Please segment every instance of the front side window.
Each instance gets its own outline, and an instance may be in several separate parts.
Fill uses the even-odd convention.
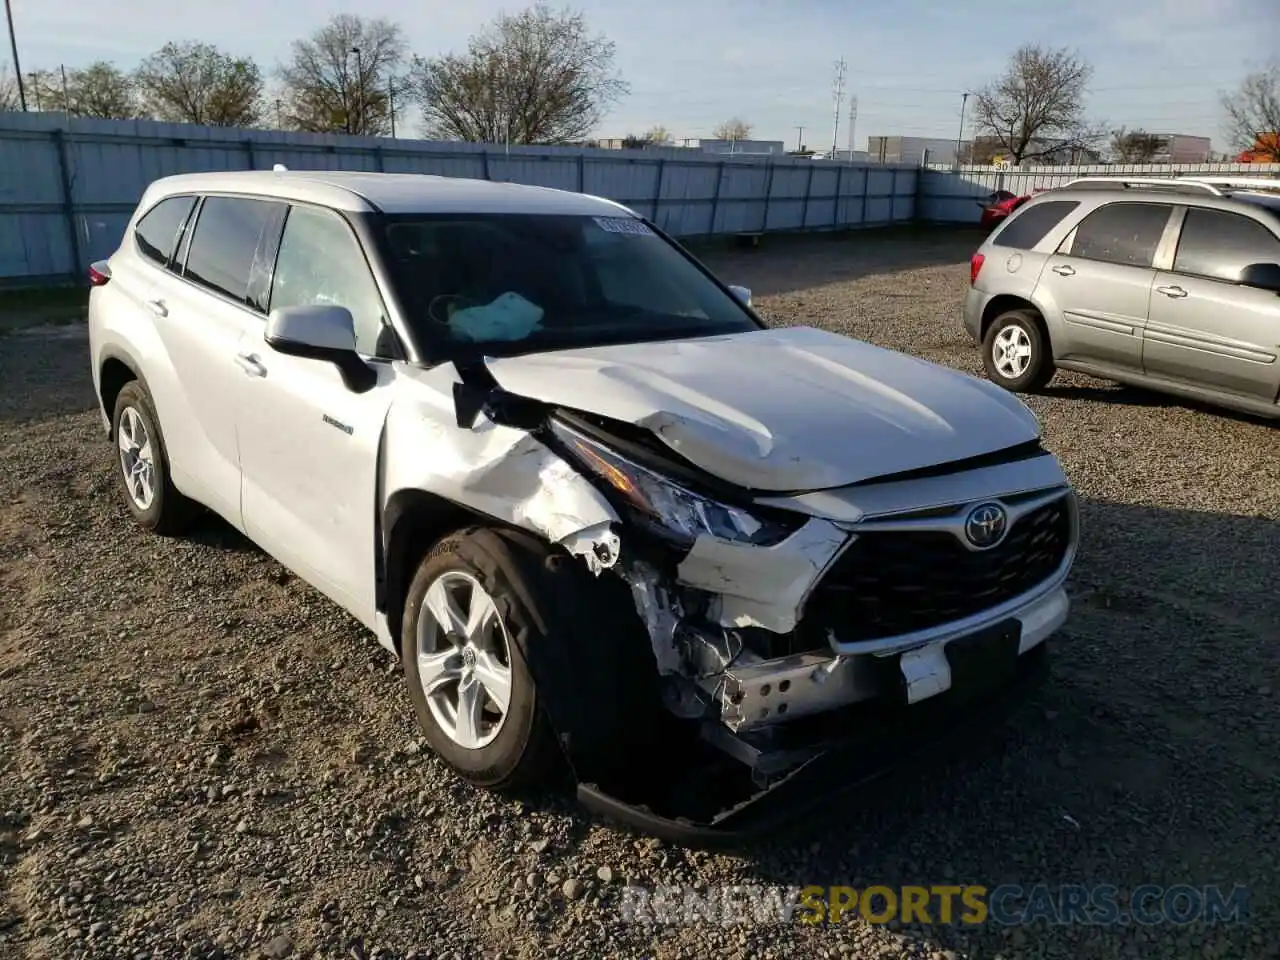
[[[1117,202],[1105,205],[1091,213],[1077,226],[1070,254],[1077,257],[1128,266],[1151,267],[1172,209],[1170,204]]]
[[[1261,223],[1243,215],[1214,209],[1188,208],[1182,229],[1173,268],[1177,272],[1237,283],[1244,267],[1259,263],[1280,263],[1280,241]]]
[[[327,304],[345,307],[351,312],[355,325],[357,350],[368,356],[386,356],[388,352],[380,339],[384,329],[383,303],[362,251],[352,231],[339,215],[329,210],[297,204],[289,210],[275,268],[270,305],[271,310],[292,306]]]
[[[263,227],[272,220],[276,205],[270,201],[232,197],[210,196],[204,200],[198,215],[187,259],[184,276],[193,281],[242,303],[248,303],[248,289],[251,271]]]
[[[410,323],[423,341],[445,351],[463,349],[498,355],[551,349],[725,334],[760,329],[748,312],[673,245],[635,218],[521,214],[388,216],[381,225],[385,258]]]
[[[195,202],[195,196],[172,196],[161,201],[153,207],[138,221],[134,233],[140,254],[160,266],[167,266],[172,259],[180,230]]]

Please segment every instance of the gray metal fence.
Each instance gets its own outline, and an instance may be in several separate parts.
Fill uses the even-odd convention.
[[[772,159],[706,155],[681,150],[625,151],[543,147],[513,147],[216,128],[145,121],[67,120],[60,114],[0,114],[0,282],[79,274],[87,262],[108,255],[118,243],[130,213],[147,184],[158,177],[185,172],[270,168],[280,162],[292,168],[420,173],[524,183],[591,193],[622,202],[677,236],[852,228],[914,220],[919,171],[913,167],[841,164],[796,158]]]
[[[1007,190],[1019,195],[1064,184],[1071,179],[1089,175],[1110,176],[1127,175],[1151,177],[1185,174],[1213,174],[1252,177],[1280,177],[1280,164],[1242,164],[1213,163],[1205,164],[1086,165],[1082,166],[1042,166],[1003,170],[988,166],[947,169],[925,169],[921,171],[917,204],[919,219],[935,223],[977,222],[982,214],[978,201],[997,190]]]

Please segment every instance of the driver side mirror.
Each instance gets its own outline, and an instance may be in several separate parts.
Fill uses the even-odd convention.
[[[1280,263],[1254,263],[1246,266],[1240,271],[1239,282],[1242,285],[1270,291],[1280,294]]]
[[[285,355],[330,362],[339,368],[345,385],[354,392],[363,393],[376,384],[378,374],[357,354],[354,319],[348,308],[327,304],[315,304],[285,307],[273,310],[268,317],[264,335],[265,342],[276,352]]]
[[[752,294],[750,289],[743,286],[729,285],[728,289],[742,304],[748,307],[752,306]]]

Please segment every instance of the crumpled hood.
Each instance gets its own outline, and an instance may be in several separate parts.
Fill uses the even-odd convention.
[[[1018,399],[990,383],[930,362],[817,329],[796,327],[687,340],[587,348],[490,360],[489,367],[500,386],[508,392],[646,427],[693,464],[727,481],[761,491],[801,491],[836,487],[880,476],[991,453],[1039,437],[1039,421]]]

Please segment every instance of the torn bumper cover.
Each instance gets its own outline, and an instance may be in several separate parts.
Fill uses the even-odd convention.
[[[724,772],[714,769],[714,756],[685,756],[682,768],[667,764],[662,780],[670,787],[664,794],[629,783],[580,783],[576,791],[580,803],[594,813],[673,843],[707,847],[739,845],[792,828],[803,829],[807,817],[820,811],[828,817],[833,800],[917,762],[934,760],[938,755],[956,756],[1004,722],[1016,722],[1016,711],[1034,694],[1048,674],[1049,650],[1043,643],[1019,660],[1013,680],[982,697],[966,699],[952,691],[909,711],[876,709],[866,705],[825,714],[821,724],[792,726],[789,753],[802,759],[788,772],[765,788],[747,789],[738,782],[739,798],[735,801]]]

